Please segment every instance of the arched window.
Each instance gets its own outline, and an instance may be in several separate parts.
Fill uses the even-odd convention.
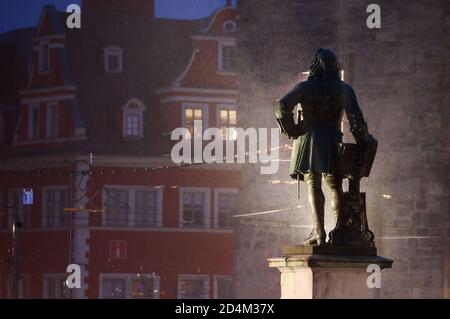
[[[142,102],[137,99],[133,98],[128,101],[123,107],[123,137],[128,138],[143,138],[143,112],[145,111],[145,107]]]

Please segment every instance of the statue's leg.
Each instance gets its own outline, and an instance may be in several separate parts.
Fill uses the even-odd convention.
[[[338,222],[338,219],[341,213],[342,203],[343,190],[342,187],[342,178],[336,175],[332,174],[324,174],[324,178],[331,192],[331,203],[330,203],[336,223]]]
[[[320,173],[305,173],[304,178],[308,188],[308,204],[310,212],[312,217],[314,228],[312,232],[309,237],[305,240],[304,245],[321,245],[325,243],[326,235],[324,227],[324,210],[325,198],[321,188],[321,179],[322,177]]]

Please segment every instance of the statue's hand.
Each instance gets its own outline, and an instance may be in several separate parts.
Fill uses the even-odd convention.
[[[295,127],[293,130],[288,133],[288,137],[293,140],[298,138],[301,134],[299,133],[301,133],[299,128]]]
[[[296,139],[301,136],[305,134],[306,132],[306,130],[304,128],[303,121],[301,121],[296,125],[295,125],[292,131],[288,133],[290,134],[288,135],[290,139]]]
[[[378,145],[378,141],[370,134],[368,132],[366,128],[365,130],[363,130],[362,134],[355,135],[355,139],[358,145],[359,144],[374,145]]]
[[[378,145],[378,141],[370,134],[367,134],[364,139],[363,142],[367,144],[374,145]]]

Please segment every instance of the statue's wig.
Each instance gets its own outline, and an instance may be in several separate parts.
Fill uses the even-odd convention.
[[[336,57],[334,53],[330,50],[321,48],[317,50],[311,62],[310,73],[308,78],[309,80],[318,79],[322,79],[322,90],[324,94],[328,94],[329,84],[329,80],[334,79],[340,79],[340,72]]]
[[[317,50],[311,62],[309,79],[316,79],[326,77],[324,78],[332,79],[330,78],[338,79],[340,78],[339,73],[339,69],[336,57],[332,51],[328,49],[324,49],[320,48],[321,49]]]

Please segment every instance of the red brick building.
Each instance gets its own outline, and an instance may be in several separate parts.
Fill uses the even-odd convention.
[[[44,6],[38,25],[32,29],[19,30],[0,36],[1,71],[0,114],[0,297],[33,298],[200,298],[233,297],[233,233],[230,216],[237,208],[237,193],[241,178],[240,171],[233,165],[174,165],[170,157],[171,146],[170,133],[176,127],[192,128],[193,120],[202,120],[203,127],[236,127],[237,76],[234,67],[236,11],[229,3],[206,19],[184,21],[155,18],[152,0],[114,1],[90,0],[82,4],[82,29],[67,29],[65,15],[51,6]],[[67,289],[64,284],[68,264],[79,264],[81,271],[82,288]],[[23,197],[24,189],[32,190],[33,202],[28,206]],[[17,241],[13,242],[12,225],[19,222],[23,225],[16,231]]]

